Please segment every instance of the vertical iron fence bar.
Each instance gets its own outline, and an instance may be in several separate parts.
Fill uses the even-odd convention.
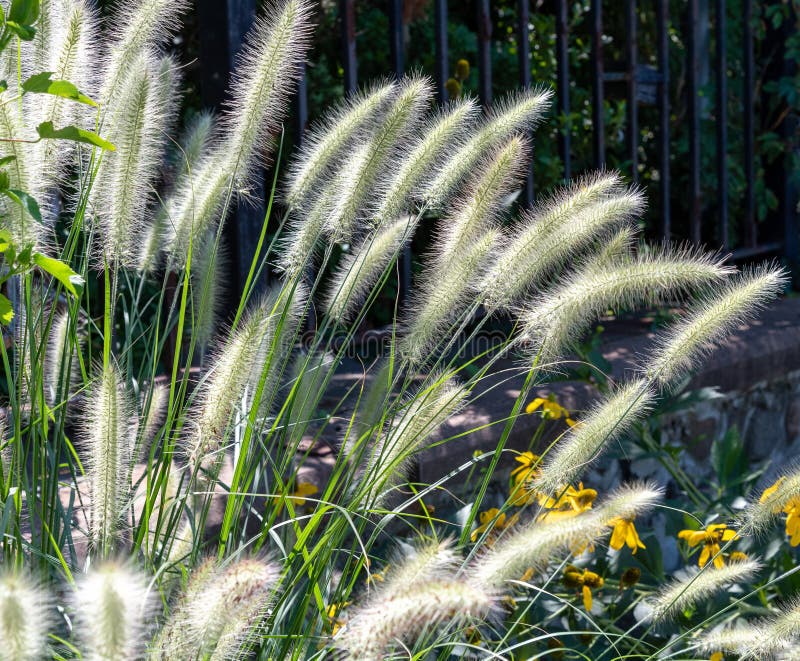
[[[435,44],[435,68],[437,92],[437,103],[442,104],[449,100],[446,88],[446,82],[449,77],[448,54],[447,15],[447,0],[434,0]]]
[[[602,0],[591,0],[591,49],[592,71],[592,101],[593,157],[596,168],[603,168],[605,164],[604,84],[604,73],[602,43]]]
[[[398,81],[404,75],[403,12],[404,0],[389,0],[389,12],[390,50],[393,72]],[[410,246],[406,245],[403,249],[400,260],[399,283],[399,294],[401,303],[407,300],[411,287],[412,256]]]
[[[752,0],[743,0],[743,40],[744,44],[743,65],[743,120],[745,197],[744,208],[745,217],[744,222],[745,243],[747,247],[755,247],[757,239],[757,234],[755,220],[755,197],[754,134],[754,101],[753,96],[754,74],[754,43],[752,27]]]
[[[519,78],[519,84],[524,89],[530,89],[532,81],[530,63],[529,20],[530,22],[529,0],[518,0],[517,7],[517,43]],[[523,202],[525,206],[530,206],[534,199],[534,182],[533,159],[534,153],[532,147],[523,193]]]
[[[403,12],[403,0],[390,0],[389,5],[390,54],[394,76],[398,79],[402,78],[404,71],[403,32],[402,16]]]
[[[350,96],[356,91],[357,83],[356,35],[355,6],[355,0],[340,0],[339,5],[339,9],[341,25],[341,33],[344,79],[343,83],[346,96]]]
[[[671,238],[670,179],[670,114],[669,91],[669,38],[668,34],[669,20],[669,0],[657,0],[657,58],[661,78],[658,90],[659,120],[659,167],[661,234],[662,240],[667,241]]]
[[[727,78],[726,0],[716,0],[716,57],[717,71],[716,82],[717,110],[716,124],[717,176],[718,188],[716,197],[719,205],[718,232],[718,240],[722,249],[727,249],[729,244],[728,176],[726,159],[727,155],[728,137],[727,99],[728,95]]]
[[[489,0],[477,0],[478,41],[479,79],[479,95],[481,103],[487,108],[492,104],[491,42],[492,28]]]
[[[690,238],[693,243],[697,244],[701,243],[701,196],[700,173],[700,119],[699,96],[699,63],[697,31],[698,9],[698,0],[688,0],[688,26],[687,53],[688,63],[687,70],[688,74],[687,101],[689,132],[689,205]]]
[[[571,178],[571,162],[570,158],[571,146],[571,124],[569,118],[570,109],[569,90],[569,71],[567,4],[567,0],[557,0],[556,35],[557,77],[557,105],[559,114],[564,117],[564,125],[561,132],[560,141],[560,148],[564,169],[564,178],[567,183]]]
[[[635,0],[626,0],[626,17],[625,21],[627,33],[626,42],[627,94],[627,118],[628,148],[631,165],[631,179],[636,184],[639,178],[638,167],[639,120],[638,116],[637,63],[637,17]]]

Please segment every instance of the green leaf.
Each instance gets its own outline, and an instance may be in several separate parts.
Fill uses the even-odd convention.
[[[42,270],[48,273],[62,283],[67,290],[76,297],[80,297],[84,284],[84,279],[72,270],[68,265],[61,261],[37,252],[33,254],[33,262]]]
[[[7,170],[0,170],[0,191],[4,191],[8,189],[10,184],[10,179]]]
[[[0,229],[0,253],[5,253],[11,244],[11,236],[9,231],[5,229]]]
[[[42,139],[62,139],[92,145],[108,151],[115,151],[116,149],[113,144],[105,140],[96,133],[73,126],[69,126],[59,129],[55,129],[52,122],[48,121],[40,124],[37,128],[37,132]]]
[[[28,26],[36,22],[39,17],[40,11],[40,0],[12,0],[8,15],[8,21],[13,21]]]
[[[9,156],[0,157],[0,167],[2,167],[16,160],[16,156],[12,155],[7,155]]]
[[[22,87],[24,93],[41,93],[48,94],[79,102],[88,105],[97,107],[97,103],[90,98],[81,93],[75,85],[65,80],[51,80],[52,72],[44,72],[34,75],[23,82]]]
[[[34,38],[36,31],[32,26],[20,24],[13,21],[6,21],[6,27],[24,41],[30,41]]]
[[[38,204],[35,199],[23,191],[14,189],[7,189],[5,190],[0,190],[0,194],[4,195],[16,203],[38,222],[41,223],[42,219],[40,210]]]
[[[0,81],[0,94],[8,89],[8,82],[4,79]]]
[[[14,316],[14,312],[10,300],[5,296],[0,293],[0,324],[4,325],[8,325],[12,320]]]

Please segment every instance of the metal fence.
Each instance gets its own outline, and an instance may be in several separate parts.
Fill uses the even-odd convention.
[[[742,151],[745,191],[736,240],[732,240],[728,189],[730,161],[728,96],[729,92],[726,0],[647,0],[614,0],[612,7],[625,13],[624,67],[608,71],[604,65],[603,1],[591,0],[590,33],[591,43],[592,159],[596,167],[604,167],[609,140],[604,123],[603,101],[609,84],[625,85],[626,111],[626,150],[629,162],[628,176],[634,183],[638,179],[640,103],[655,105],[659,119],[653,129],[658,152],[656,161],[659,173],[655,235],[664,239],[712,243],[741,260],[777,255],[796,265],[798,256],[797,192],[785,164],[779,163],[769,175],[779,201],[778,207],[764,223],[756,223],[755,119],[755,68],[752,0],[741,0],[741,73]],[[688,222],[681,223],[682,237],[673,225],[670,147],[670,66],[671,45],[667,28],[679,23],[685,33],[686,112],[688,148],[688,190],[680,192],[688,198]],[[256,0],[198,0],[201,42],[209,31],[226,43],[223,49],[218,44],[201,51],[201,64],[219,81],[251,20]],[[708,204],[701,186],[701,66],[710,70],[715,82],[715,162],[714,219],[703,213]],[[359,83],[356,20],[359,7],[378,5],[378,0],[338,0],[344,93],[352,93]],[[555,89],[557,112],[570,115],[570,85],[568,13],[568,0],[552,0],[548,8],[555,12],[557,69]],[[479,96],[484,107],[492,104],[492,41],[491,0],[472,0],[477,21]],[[445,85],[448,73],[448,0],[429,0],[435,23],[435,64],[433,73],[439,104],[448,100]],[[515,20],[520,87],[531,87],[529,27],[535,1],[517,0]],[[404,74],[403,0],[380,0],[379,4],[388,14],[392,74],[399,77]],[[656,14],[656,67],[639,63],[638,12],[645,5]],[[299,88],[293,119],[298,142],[308,122],[307,86],[305,79]],[[569,129],[559,133],[559,149],[566,181],[573,176]],[[777,48],[780,73],[795,65],[781,54],[790,25],[769,35]],[[778,129],[787,140],[794,140],[797,118],[788,112]],[[714,29],[714,54],[703,51],[698,36],[700,28]],[[530,204],[536,195],[536,173],[530,170],[522,200]],[[248,223],[239,221],[238,245],[247,245]],[[226,39],[219,38],[221,19],[227,27]],[[409,255],[405,255],[405,272],[409,273]]]

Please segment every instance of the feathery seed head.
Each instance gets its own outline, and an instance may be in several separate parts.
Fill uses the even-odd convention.
[[[417,223],[416,217],[403,217],[378,229],[341,261],[332,277],[332,281],[325,305],[328,316],[340,322],[346,322],[363,303],[381,276],[394,262],[404,245],[410,240]]]
[[[439,241],[441,245],[437,259],[443,265],[447,265],[450,261],[460,259],[462,252],[487,230],[505,209],[504,199],[519,183],[524,172],[530,149],[529,141],[519,136],[513,136],[491,153],[467,186],[467,192],[462,199],[457,202],[454,209],[443,221],[444,230]]]
[[[583,473],[598,457],[610,441],[624,435],[636,421],[640,420],[652,407],[654,396],[644,380],[635,380],[623,386],[595,407],[581,422],[571,429],[545,457],[543,464],[533,481],[533,488],[547,494],[557,493],[562,485],[571,483]]]
[[[487,619],[496,607],[496,595],[492,591],[464,581],[449,579],[439,579],[415,584],[409,589],[384,595],[382,590],[361,607],[351,610],[351,616],[347,624],[334,639],[334,647],[346,653],[346,658],[361,661],[380,661],[394,642],[400,640],[406,649],[413,648],[415,643],[423,634],[441,626],[453,628],[470,621]]]
[[[684,319],[674,325],[672,329],[658,340],[656,347],[643,370],[646,376],[663,386],[668,386],[693,368],[702,357],[708,353],[740,324],[750,319],[786,287],[788,280],[786,272],[780,268],[765,266],[743,273],[700,299]]]
[[[739,514],[738,523],[742,534],[746,536],[757,534],[770,526],[789,504],[800,500],[800,467],[795,467],[786,471],[775,483],[758,494],[758,499],[752,499],[749,505]]]
[[[588,510],[575,516],[541,521],[533,520],[523,526],[515,526],[511,532],[505,532],[484,555],[480,556],[473,564],[469,574],[478,584],[496,588],[502,586],[506,581],[517,579],[524,574],[529,567],[538,568],[569,553],[575,548],[584,548],[596,541],[608,532],[607,522],[603,514],[595,510]]]
[[[687,578],[675,581],[661,590],[650,600],[646,602],[650,611],[647,619],[657,624],[669,619],[691,606],[718,593],[731,584],[749,581],[756,576],[761,567],[760,562],[753,560],[747,560],[742,562],[730,563],[720,568],[715,567],[710,563],[701,570],[695,572]]]
[[[367,219],[368,213],[364,208],[372,197],[376,184],[384,185],[383,180],[389,176],[395,162],[402,159],[406,144],[420,126],[424,112],[432,98],[432,85],[430,79],[414,76],[402,81],[396,96],[391,102],[385,114],[369,140],[357,148],[355,153],[344,165],[340,172],[331,182],[332,202],[325,221],[326,230],[338,241],[349,241],[360,227],[360,223]]]
[[[125,503],[129,495],[130,486],[128,480],[136,434],[135,409],[118,368],[112,365],[103,370],[91,392],[84,418],[84,430],[88,452],[88,462],[91,491],[91,513],[90,530],[92,541],[102,556],[107,556],[118,540]]]
[[[355,141],[367,135],[381,116],[389,101],[397,94],[397,85],[393,82],[381,83],[343,102],[328,113],[319,126],[313,127],[304,140],[304,145],[299,154],[293,160],[290,167],[285,196],[288,207],[295,208],[304,203],[310,195],[315,185],[327,175],[333,162]]]
[[[522,299],[535,286],[552,274],[556,268],[579,255],[589,246],[606,237],[610,232],[618,230],[644,210],[644,197],[640,192],[620,190],[619,178],[613,175],[602,175],[592,179],[587,179],[545,204],[543,208],[529,213],[521,226],[513,230],[499,254],[495,264],[485,278],[484,287],[487,304],[492,308],[508,308]]]
[[[750,652],[764,641],[766,632],[757,624],[749,623],[738,623],[733,626],[719,628],[703,634],[698,638],[699,647],[705,654],[711,654],[722,651],[737,654],[741,659],[756,658],[763,658],[763,656],[754,657]]]
[[[406,325],[405,335],[401,338],[399,348],[402,356],[411,364],[418,365],[426,361],[430,355],[431,348],[437,345],[452,323],[464,314],[466,305],[473,299],[476,287],[485,270],[488,257],[498,241],[499,231],[494,229],[486,232],[463,251],[459,258],[451,261],[445,269],[439,263],[428,267],[428,271],[424,274],[417,300],[412,302],[407,309],[416,310]]]
[[[510,95],[494,104],[492,114],[474,136],[462,147],[454,152],[429,183],[423,195],[424,202],[430,207],[436,209],[444,208],[451,195],[456,191],[461,183],[473,170],[475,165],[494,148],[513,135],[530,131],[543,115],[549,105],[552,94],[551,90],[533,89]]]
[[[467,131],[473,124],[478,113],[478,105],[472,98],[450,104],[421,130],[421,135],[406,157],[399,165],[396,173],[386,185],[386,190],[374,215],[373,223],[379,226],[383,223],[410,211],[410,204],[431,174],[441,163],[443,159],[460,147]]]
[[[664,490],[660,487],[645,483],[635,483],[618,487],[595,509],[602,518],[607,522],[617,519],[632,520],[649,511],[663,499]]]
[[[46,656],[47,636],[49,621],[47,595],[29,579],[17,573],[0,573],[0,640],[2,644],[0,651],[0,658],[12,661],[38,661]]]
[[[150,620],[153,604],[149,594],[145,578],[137,572],[120,564],[109,563],[91,569],[78,583],[73,594],[73,600],[79,622],[85,650],[92,661],[117,661],[121,659],[140,658],[146,641],[146,632]]]
[[[546,362],[555,358],[584,332],[591,323],[607,310],[618,310],[645,305],[654,305],[720,281],[734,270],[708,255],[699,255],[688,250],[666,251],[644,252],[631,259],[625,259],[613,264],[588,264],[579,271],[568,276],[559,284],[537,297],[522,316],[523,328],[522,338],[532,343],[532,355],[540,353],[540,362]]]

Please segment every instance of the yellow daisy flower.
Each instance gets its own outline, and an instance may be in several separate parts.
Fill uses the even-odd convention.
[[[572,565],[568,565],[564,571],[563,581],[568,587],[581,588],[584,606],[587,612],[591,610],[593,603],[593,596],[591,590],[602,588],[604,584],[604,579],[598,574],[587,569],[581,570]]]
[[[678,533],[678,538],[686,541],[691,548],[703,543],[704,547],[697,562],[702,569],[713,556],[715,567],[720,568],[724,566],[724,560],[720,553],[721,547],[721,543],[727,542],[737,538],[737,534],[734,530],[728,529],[726,524],[712,524],[701,530],[683,530]]]
[[[608,523],[614,528],[609,543],[611,548],[618,551],[625,545],[629,547],[634,555],[639,548],[647,548],[640,540],[633,521],[617,517]]]

